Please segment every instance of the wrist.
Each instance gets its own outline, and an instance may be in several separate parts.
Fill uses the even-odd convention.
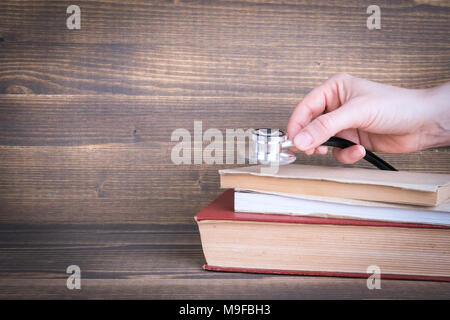
[[[421,130],[421,149],[425,149],[434,147],[449,146],[450,144],[450,82],[438,87],[423,90],[424,97],[424,101],[426,101],[425,110],[426,114],[424,126]]]

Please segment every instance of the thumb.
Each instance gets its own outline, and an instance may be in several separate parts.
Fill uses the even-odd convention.
[[[336,159],[341,162],[345,164],[352,164],[362,159],[366,155],[366,151],[364,147],[361,145],[356,145],[342,149],[338,148],[333,148],[333,153]]]
[[[354,127],[356,121],[355,116],[348,112],[345,112],[346,108],[342,107],[330,112],[322,115],[316,118],[296,135],[293,141],[296,147],[301,150],[305,151],[319,146],[337,133],[343,130]]]

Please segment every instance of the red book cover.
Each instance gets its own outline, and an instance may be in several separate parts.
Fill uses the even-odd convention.
[[[416,228],[450,229],[450,226],[419,224],[378,221],[350,219],[329,218],[275,214],[264,214],[252,213],[234,212],[234,190],[229,189],[212,202],[195,216],[195,221],[210,220],[229,220],[285,223],[315,224],[348,225],[360,226],[383,227]],[[369,274],[363,273],[329,272],[322,272],[294,270],[251,269],[241,268],[227,268],[205,264],[203,269],[214,271],[240,272],[253,273],[277,274],[331,276],[367,278]],[[389,279],[399,279],[420,280],[443,281],[450,282],[450,277],[409,275],[382,274],[380,278]]]

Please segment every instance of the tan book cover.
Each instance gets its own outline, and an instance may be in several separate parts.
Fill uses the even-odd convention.
[[[293,164],[279,167],[277,173],[270,173],[261,166],[254,166],[220,170],[221,188],[235,188],[317,196],[354,199],[359,200],[378,201],[429,206],[434,206],[442,203],[450,198],[450,174],[439,174],[402,171],[388,171],[373,169],[317,166]]]

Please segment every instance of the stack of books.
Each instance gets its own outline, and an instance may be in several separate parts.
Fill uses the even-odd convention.
[[[196,215],[206,262],[204,269],[218,271],[337,276],[368,277],[368,272],[375,266],[384,278],[450,281],[450,175],[408,172],[396,172],[371,169],[309,166],[292,164],[280,167],[277,173],[269,173],[260,166],[220,170],[221,188],[229,189]]]

